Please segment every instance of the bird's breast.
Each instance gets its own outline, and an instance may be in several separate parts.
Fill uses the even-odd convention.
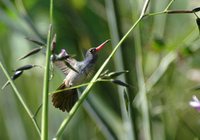
[[[94,65],[84,65],[86,64],[79,62],[81,63],[77,63],[74,67],[78,72],[78,74],[76,71],[70,70],[70,71],[66,77],[65,80],[65,84],[68,86],[74,86],[78,85],[82,83],[86,80],[87,76],[90,72],[93,66]]]

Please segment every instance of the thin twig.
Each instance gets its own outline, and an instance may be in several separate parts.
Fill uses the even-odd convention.
[[[166,7],[164,11],[167,11],[172,4],[175,0],[171,0],[167,6]]]
[[[150,0],[146,0],[142,9],[140,16],[140,18],[143,18],[145,14],[147,9],[150,2]]]

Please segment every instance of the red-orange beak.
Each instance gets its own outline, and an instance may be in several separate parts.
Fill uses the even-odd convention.
[[[105,44],[109,42],[110,40],[109,39],[107,40],[97,47],[96,46],[96,50],[97,52],[102,49],[105,45]]]

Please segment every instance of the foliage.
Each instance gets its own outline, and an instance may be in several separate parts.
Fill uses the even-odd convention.
[[[64,139],[87,139],[107,139],[164,140],[178,140],[199,139],[200,135],[200,131],[198,122],[200,117],[199,112],[189,106],[189,102],[194,94],[198,95],[198,91],[190,90],[199,84],[200,74],[198,70],[199,66],[199,7],[198,2],[186,0],[173,0],[165,1],[147,0],[143,1],[139,0],[135,1],[126,0],[124,1],[110,0],[100,1],[94,0],[46,1],[34,0],[30,1],[14,0],[15,1],[3,0],[0,3],[0,39],[1,43],[0,52],[0,64],[1,68],[0,73],[1,78],[0,85],[4,85],[8,79],[10,84],[0,91],[0,118],[2,122],[0,126],[0,139],[18,139],[22,140],[31,139],[35,140],[40,138],[40,127],[43,139],[61,138]],[[75,57],[80,61],[83,57],[84,51],[99,44],[105,40],[111,38],[111,43],[100,53],[98,63],[96,67],[97,72],[90,83],[80,85],[79,89],[82,94],[79,101],[69,113],[64,113],[54,108],[50,102],[51,98],[47,98],[47,93],[53,93],[65,77],[55,68],[53,79],[48,82],[51,71],[48,71],[49,64],[50,48],[53,33],[57,34],[55,52],[60,52],[61,49],[66,49],[68,53],[77,55]],[[49,30],[49,24],[52,24],[52,29]],[[42,81],[45,74],[44,85]],[[43,104],[41,110],[37,109]],[[109,70],[104,73],[105,68]],[[20,76],[15,79],[14,76]],[[26,58],[21,60],[18,58]],[[45,51],[47,47],[48,52]]]

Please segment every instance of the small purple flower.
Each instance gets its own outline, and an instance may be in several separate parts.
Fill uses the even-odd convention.
[[[190,106],[194,108],[198,111],[200,111],[200,101],[194,94],[192,98],[192,99],[189,103]]]

